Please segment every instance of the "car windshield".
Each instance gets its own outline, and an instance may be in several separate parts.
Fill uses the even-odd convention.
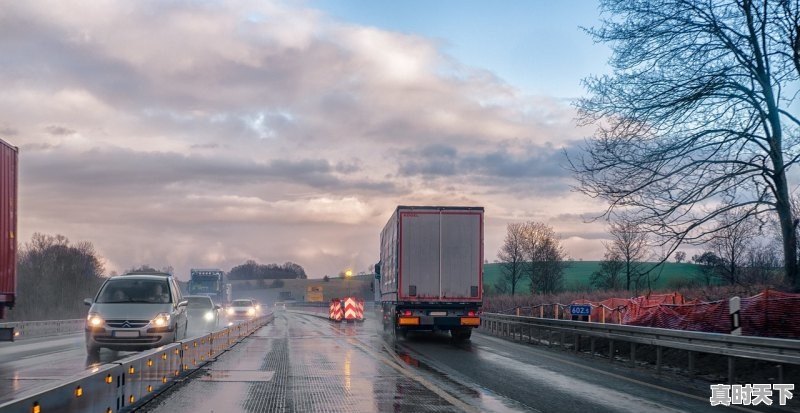
[[[213,303],[209,297],[185,297],[188,301],[188,308],[193,309],[208,309],[213,307]]]
[[[252,302],[249,300],[235,300],[232,302],[232,306],[239,307],[246,307],[253,306]]]
[[[167,280],[147,279],[135,279],[118,278],[108,280],[104,285],[97,297],[96,303],[145,303],[152,304],[172,302],[169,291],[169,286]]]

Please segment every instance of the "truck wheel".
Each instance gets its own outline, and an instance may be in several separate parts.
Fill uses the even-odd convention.
[[[455,329],[451,330],[451,335],[453,340],[456,341],[465,341],[470,339],[471,335],[472,329],[468,328],[466,329]]]

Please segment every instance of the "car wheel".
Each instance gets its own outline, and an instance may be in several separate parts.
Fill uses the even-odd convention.
[[[99,359],[100,346],[87,345],[86,348],[87,356],[91,359]]]

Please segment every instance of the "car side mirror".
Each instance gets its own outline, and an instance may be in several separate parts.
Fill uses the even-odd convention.
[[[182,301],[178,303],[178,307],[186,307],[188,305],[188,301],[187,300],[183,300],[185,301]]]
[[[375,274],[380,275],[380,263],[376,263],[374,267],[375,270]],[[377,277],[375,278],[380,278],[378,277]]]
[[[93,303],[93,299],[91,298],[85,298],[83,301],[84,305],[89,306],[91,306]]]

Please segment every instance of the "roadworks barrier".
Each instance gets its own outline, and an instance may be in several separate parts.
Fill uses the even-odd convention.
[[[91,413],[115,413],[132,411],[153,398],[179,380],[184,378],[221,354],[260,328],[273,320],[272,313],[204,335],[183,340],[169,345],[142,352],[127,358],[99,366],[56,383],[22,392],[13,400],[0,404],[0,413],[48,413],[52,412]]]

